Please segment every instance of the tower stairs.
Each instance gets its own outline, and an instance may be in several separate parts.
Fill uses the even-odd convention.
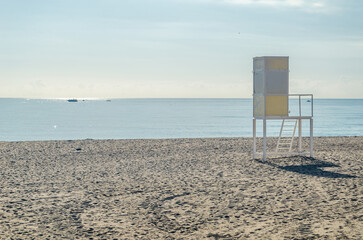
[[[277,144],[275,151],[276,153],[283,152],[291,152],[296,131],[297,126],[298,124],[298,120],[296,119],[283,119]]]

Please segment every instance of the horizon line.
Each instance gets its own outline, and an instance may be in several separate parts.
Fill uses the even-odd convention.
[[[131,98],[113,97],[109,98],[105,97],[98,98],[94,97],[72,97],[66,98],[68,97],[63,97],[57,98],[59,97],[53,98],[47,97],[43,98],[39,98],[19,97],[0,97],[0,99],[16,99],[37,100],[67,100],[71,99],[82,100],[113,100],[120,99],[118,100],[127,99],[178,99],[253,99],[253,95],[252,97],[139,97]],[[314,97],[314,99],[332,99],[353,100],[363,100],[363,98],[339,98],[319,97]]]

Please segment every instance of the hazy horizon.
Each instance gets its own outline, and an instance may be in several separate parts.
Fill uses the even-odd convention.
[[[161,99],[213,99],[232,99],[230,100],[237,99],[247,99],[251,100],[253,99],[252,95],[251,97],[200,97],[132,97],[127,98],[117,97],[112,98],[102,97],[98,98],[86,97],[74,97],[68,98],[64,97],[56,98],[51,98],[47,97],[41,98],[37,98],[15,97],[1,97],[0,99],[17,99],[36,100],[67,100],[74,99],[82,101],[83,100],[87,101],[108,100],[123,100],[144,99],[156,99],[154,100]],[[363,97],[357,98],[329,98],[317,97],[313,97],[313,99],[326,100],[330,100],[328,99],[335,100],[362,100],[363,98]]]

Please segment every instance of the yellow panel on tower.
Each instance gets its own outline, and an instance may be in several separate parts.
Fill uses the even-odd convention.
[[[281,58],[275,57],[271,58],[270,56],[270,58],[266,58],[266,69],[274,69],[287,70],[288,68],[288,58],[282,57]]]
[[[288,96],[266,96],[266,116],[284,116],[288,115]]]

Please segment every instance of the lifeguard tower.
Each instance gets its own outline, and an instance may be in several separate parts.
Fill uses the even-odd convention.
[[[280,155],[309,155],[313,157],[313,94],[289,94],[289,58],[280,56],[266,56],[264,57],[257,57],[253,58],[253,159],[256,159],[256,156],[262,156],[265,162],[267,156]],[[267,151],[267,121],[271,120],[282,120],[282,122],[279,136],[273,146],[273,150]],[[302,120],[310,121],[309,150],[302,151]],[[256,151],[256,120],[262,120],[263,124],[262,151]],[[297,147],[294,147],[295,132],[298,127],[298,140]],[[294,111],[291,111],[292,106],[295,105]],[[306,104],[310,105],[306,109]],[[304,103],[304,108],[301,107]]]

